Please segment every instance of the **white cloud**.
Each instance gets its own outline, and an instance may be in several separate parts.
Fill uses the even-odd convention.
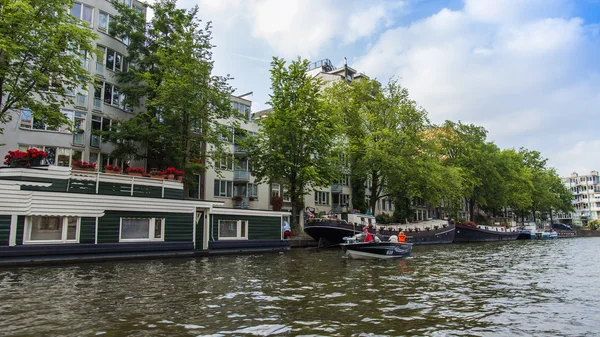
[[[597,110],[600,105],[600,84],[595,57],[599,54],[598,39],[592,26],[588,26],[579,18],[558,17],[570,11],[563,1],[479,0],[467,0],[463,9],[454,11],[445,9],[427,18],[384,32],[363,57],[353,66],[369,75],[385,80],[391,76],[399,77],[414,98],[428,110],[433,121],[439,124],[447,119],[482,125],[490,132],[489,137],[502,147],[524,147],[540,150],[553,166],[560,167],[560,174],[568,174],[574,170],[587,170],[591,167],[600,168],[600,157],[572,150],[575,143],[596,144]]]

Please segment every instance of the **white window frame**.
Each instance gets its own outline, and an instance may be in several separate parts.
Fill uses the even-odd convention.
[[[270,188],[271,192],[271,196],[279,197],[282,195],[282,191],[280,190],[282,189],[281,184],[276,183],[272,183]]]
[[[215,196],[214,189],[214,185],[213,188],[213,195],[214,197],[225,198],[231,198],[233,195],[233,182],[232,180],[214,179],[214,184],[219,187],[219,194]],[[223,191],[221,188],[221,184],[225,182],[225,188]],[[229,189],[232,193],[228,194],[227,195],[228,189],[228,184],[232,187]]]
[[[315,204],[322,205],[330,205],[330,194],[329,192],[321,191],[316,191],[315,194]]]
[[[71,217],[77,219],[76,232],[76,239],[72,240],[67,240],[68,224],[68,220],[69,216],[60,216],[62,224],[61,240],[31,240],[31,235],[33,218],[34,216],[27,216],[25,219],[25,226],[24,231],[23,244],[58,244],[79,243],[80,237],[81,221],[81,217]],[[49,217],[47,216],[35,216],[37,217]]]
[[[126,218],[121,217],[119,227],[119,242],[160,242],[164,241],[165,228],[166,218],[146,218],[128,217],[124,217]],[[122,232],[123,220],[149,220],[149,238],[147,239],[142,238],[134,239],[122,239]],[[161,238],[155,238],[155,226],[156,220],[162,220],[161,233]]]
[[[218,220],[218,239],[221,240],[248,240],[248,229],[249,221],[247,220],[234,220],[224,219],[222,220]],[[237,222],[236,227],[237,225],[237,233],[236,237],[221,237],[221,221],[235,221]],[[241,223],[245,221],[245,229],[244,233],[241,233]]]
[[[81,5],[81,9],[78,17],[75,17],[79,20],[83,22],[88,22],[86,23],[90,24],[90,27],[93,27],[94,23],[94,7],[93,7],[81,2],[73,2],[73,5],[77,4]],[[87,7],[91,9],[91,21],[87,21],[82,18],[84,9],[86,7]],[[71,13],[71,9],[70,8],[69,13]]]

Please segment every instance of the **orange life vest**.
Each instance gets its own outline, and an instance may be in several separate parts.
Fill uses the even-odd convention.
[[[401,243],[405,243],[406,241],[406,235],[402,233],[399,233],[398,236],[398,241]]]

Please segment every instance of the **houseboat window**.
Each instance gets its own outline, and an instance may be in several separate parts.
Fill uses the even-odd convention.
[[[26,223],[24,243],[77,243],[79,240],[79,229],[80,221],[78,217],[36,216],[26,218]]]
[[[219,232],[219,239],[227,240],[238,239],[247,239],[247,234],[248,230],[247,225],[247,220],[218,220]]]
[[[164,219],[160,218],[121,218],[120,235],[120,241],[164,241]]]

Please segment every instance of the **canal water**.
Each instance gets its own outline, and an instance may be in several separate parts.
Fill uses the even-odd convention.
[[[587,336],[600,334],[600,253],[600,238],[577,238],[552,241],[523,241],[415,247],[411,259],[372,262],[346,259],[340,250],[296,249],[290,252],[253,255],[115,262],[42,267],[0,269],[0,336],[9,336],[300,336]]]

